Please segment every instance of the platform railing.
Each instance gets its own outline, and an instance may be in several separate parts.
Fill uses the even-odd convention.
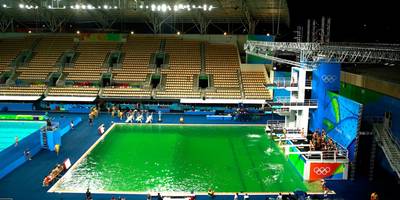
[[[298,85],[298,83],[292,82],[290,78],[284,77],[275,77],[273,82],[275,86],[280,87],[297,87]]]
[[[302,102],[292,102],[290,101],[290,97],[277,97],[275,103],[281,104],[283,106],[318,106],[318,102],[317,99],[306,99]]]

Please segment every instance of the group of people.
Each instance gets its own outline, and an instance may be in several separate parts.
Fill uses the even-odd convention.
[[[134,121],[137,123],[143,123],[144,120],[146,124],[147,123],[152,123],[153,121],[153,113],[148,111],[144,111],[136,110],[136,109],[132,111],[132,110],[127,111],[125,115],[126,115],[126,119],[127,118],[125,122],[128,123],[133,123]],[[119,111],[123,114],[121,115],[124,116],[123,111]],[[123,118],[120,118],[120,120],[123,120]]]
[[[132,122],[140,123],[144,123],[142,122],[148,123],[152,123],[153,121],[153,113],[145,110],[141,111],[140,109],[133,109],[135,110],[130,109],[125,111],[119,108],[115,105],[112,106],[107,108],[109,113],[110,113],[112,118],[116,118],[115,117],[119,118],[119,120],[123,121],[125,117],[126,118],[125,122],[128,123],[134,123]]]
[[[330,137],[329,139],[326,132],[323,128],[320,134],[319,128],[313,132],[312,137],[310,141],[310,150],[315,151],[336,151],[337,149],[336,145]]]

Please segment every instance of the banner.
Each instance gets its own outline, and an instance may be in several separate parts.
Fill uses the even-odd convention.
[[[81,33],[79,36],[79,40],[81,41],[90,42],[126,42],[126,34],[105,33]]]
[[[312,181],[329,178],[331,178],[335,176],[341,175],[341,176],[337,178],[339,179],[343,176],[344,166],[342,163],[311,163],[310,166],[310,176],[309,180]]]

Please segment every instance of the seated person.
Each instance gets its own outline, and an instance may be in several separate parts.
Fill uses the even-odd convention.
[[[137,124],[138,123],[142,123],[143,118],[143,114],[139,114],[136,119]]]
[[[153,114],[151,114],[147,117],[146,122],[147,123],[152,123],[153,118]]]

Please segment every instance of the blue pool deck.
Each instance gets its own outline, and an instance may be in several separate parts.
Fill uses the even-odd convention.
[[[50,117],[60,122],[60,126],[65,126],[69,124],[69,118],[82,117],[82,122],[69,132],[62,137],[62,144],[59,156],[54,152],[46,150],[42,150],[34,156],[32,160],[27,162],[0,180],[0,198],[11,198],[14,200],[29,200],[27,199],[54,200],[85,199],[85,194],[70,194],[48,193],[47,190],[51,187],[42,187],[42,183],[43,177],[49,173],[57,163],[63,162],[66,158],[70,158],[72,163],[76,162],[99,137],[97,133],[97,128],[100,124],[104,123],[108,129],[112,122],[122,122],[116,118],[111,118],[107,113],[101,113],[99,117],[95,119],[93,127],[89,126],[87,114],[63,114],[64,118],[58,113],[50,113]],[[376,190],[380,195],[380,199],[393,199],[397,196],[396,185],[387,185],[387,181],[368,182],[366,179],[361,178],[354,181],[328,181],[327,185],[337,193],[334,199],[348,199],[355,200],[368,199],[371,192]],[[240,124],[244,123],[261,124],[265,124],[266,118],[253,122],[223,121],[214,121],[208,120],[204,116],[185,116],[185,123],[210,124]],[[163,123],[177,123],[181,114],[172,114],[170,115],[163,115]],[[94,200],[109,200],[113,196],[118,199],[119,195],[106,194],[93,194]],[[145,199],[145,195],[125,195],[126,199],[130,199],[141,200]],[[214,200],[229,200],[233,199],[233,195],[227,195],[223,196],[217,196]],[[265,196],[251,196],[249,200],[265,200]],[[196,198],[198,200],[209,200],[205,196]],[[158,115],[153,118],[157,119]]]
[[[15,144],[16,137],[18,137],[18,141],[22,140],[31,134],[39,130],[46,125],[46,122],[42,121],[0,121],[0,152],[5,149]]]

